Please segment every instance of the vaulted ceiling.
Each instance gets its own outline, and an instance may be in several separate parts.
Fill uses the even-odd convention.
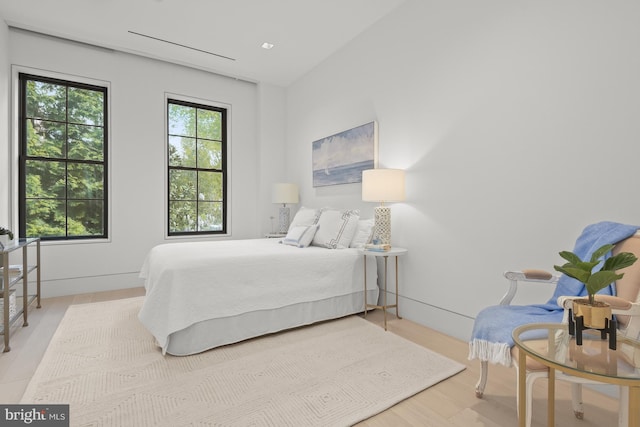
[[[19,0],[0,0],[0,16],[9,26],[177,63],[252,81],[261,81],[286,87],[299,78],[401,4],[405,0]],[[272,49],[262,48],[263,43],[274,44]]]

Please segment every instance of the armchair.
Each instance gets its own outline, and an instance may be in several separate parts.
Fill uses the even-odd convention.
[[[519,283],[540,283],[552,285],[557,285],[560,275],[555,273],[551,273],[544,270],[525,269],[521,271],[508,271],[504,272],[504,276],[509,282],[509,286],[507,291],[501,299],[499,303],[500,306],[509,306],[513,300],[517,293]],[[535,381],[541,378],[547,378],[548,374],[548,369],[530,358],[527,361],[527,373],[526,380],[527,394],[528,398],[526,404],[527,426],[531,426],[532,408],[532,392]],[[488,377],[488,360],[480,360],[481,367],[480,376],[475,388],[475,393],[477,398],[482,398],[485,390]],[[582,411],[581,390],[579,383],[572,386],[572,401],[574,410],[576,417],[581,418],[576,411]],[[509,358],[513,361],[512,365],[516,371],[516,382],[518,379],[518,353],[514,346],[509,349]],[[564,312],[557,317],[558,322],[564,318]],[[560,374],[556,374],[558,380]],[[516,391],[519,385],[516,384]],[[542,345],[545,340],[541,340]],[[515,407],[519,407],[518,402]]]
[[[624,270],[624,277],[616,281],[616,296],[599,295],[595,298],[606,302],[610,305],[618,323],[618,336],[637,341],[640,337],[640,262],[637,262]],[[640,260],[640,231],[632,236],[618,243],[613,250],[613,254],[624,252],[634,253]],[[596,383],[578,378],[562,375],[560,379],[574,382],[573,406],[576,417],[583,418],[583,412],[580,391],[580,384],[589,383]],[[620,414],[618,423],[620,427],[628,425],[628,414],[626,410],[628,406],[628,388],[620,386]],[[632,368],[640,366],[640,354],[636,354],[632,347],[622,344],[621,351],[625,360],[621,363],[627,363]],[[571,301],[578,297],[572,296],[560,296],[557,304],[564,308],[566,314],[571,308]],[[532,407],[528,403],[528,408]]]
[[[501,299],[499,303],[500,306],[509,306],[517,293],[519,282],[530,283],[543,283],[556,285],[559,279],[560,275],[551,273],[543,270],[526,269],[521,271],[508,271],[504,272],[504,276],[509,282],[509,287],[507,291]],[[480,378],[476,385],[475,392],[477,398],[482,398],[486,387],[488,375],[488,365],[489,361],[480,359],[481,367]],[[517,363],[513,365],[517,369]],[[512,353],[517,355],[517,352]],[[511,360],[514,357],[510,356]]]
[[[497,306],[488,307],[481,311],[476,318],[471,340],[469,344],[469,359],[479,358],[481,364],[480,377],[475,388],[476,397],[483,398],[488,376],[488,363],[497,363],[517,367],[517,351],[514,351],[511,333],[515,327],[527,323],[550,322],[555,323],[566,321],[567,315],[564,309],[565,297],[585,296],[585,290],[582,284],[566,276],[554,274],[539,270],[506,271],[504,275],[509,281],[509,288]],[[640,235],[637,234],[639,227],[605,222],[591,225],[586,228],[576,242],[574,251],[582,256],[591,254],[594,250],[607,243],[616,244],[614,251],[634,252],[640,258]],[[517,292],[519,283],[542,283],[555,285],[554,294],[546,304],[524,306],[510,305]],[[640,262],[624,270],[625,276],[615,285],[602,291],[611,295],[617,294],[620,299],[632,302],[637,300],[640,287]],[[537,378],[546,378],[548,370],[528,357],[526,378],[527,396],[527,427],[531,421],[532,387]],[[582,396],[582,384],[594,382],[559,374],[556,379],[572,382],[572,407],[577,418],[583,418]],[[631,334],[640,332],[640,317],[632,323],[627,316],[626,321],[619,319],[620,328]],[[620,423],[625,419],[625,414],[621,414]],[[627,397],[623,390],[621,401]],[[531,336],[526,339],[536,339],[540,337]],[[628,315],[632,311],[624,311]]]

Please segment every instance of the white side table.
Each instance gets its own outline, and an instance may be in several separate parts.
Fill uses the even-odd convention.
[[[393,247],[388,251],[370,251],[362,249],[360,251],[364,256],[364,316],[366,319],[367,309],[370,308],[380,308],[383,310],[384,322],[384,329],[387,330],[387,318],[386,313],[388,308],[395,308],[396,316],[399,320],[400,319],[398,307],[398,257],[406,254],[408,250],[404,248],[397,247]],[[367,303],[366,292],[366,264],[367,256],[382,257],[384,258],[384,287],[383,304],[381,305]],[[390,256],[395,258],[395,304],[391,305],[387,304],[387,269],[388,259]]]

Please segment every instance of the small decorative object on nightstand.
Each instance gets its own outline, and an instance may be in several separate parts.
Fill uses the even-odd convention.
[[[4,247],[9,247],[12,242],[14,238],[13,232],[10,230],[6,228],[2,227],[0,227],[0,249],[4,249]]]
[[[364,248],[359,251],[364,255],[364,286],[365,290],[364,295],[364,316],[366,317],[368,307],[369,308],[380,308],[383,310],[384,322],[384,329],[387,330],[387,318],[386,313],[388,308],[395,308],[396,316],[399,320],[400,319],[398,307],[398,257],[406,254],[409,250],[402,248],[396,247],[392,247],[387,250],[368,250]],[[382,305],[372,304],[368,304],[366,298],[366,268],[367,256],[382,257],[384,258],[384,282],[383,303]],[[387,304],[387,264],[389,255],[395,257],[395,304],[391,305]]]
[[[265,238],[282,238],[286,237],[287,234],[285,233],[267,233],[266,235],[265,233]]]

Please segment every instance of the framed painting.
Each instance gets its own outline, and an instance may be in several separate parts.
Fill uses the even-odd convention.
[[[378,148],[377,133],[378,135],[377,122],[374,121],[312,142],[312,157],[313,187],[318,187],[362,182],[362,171],[377,167]]]

